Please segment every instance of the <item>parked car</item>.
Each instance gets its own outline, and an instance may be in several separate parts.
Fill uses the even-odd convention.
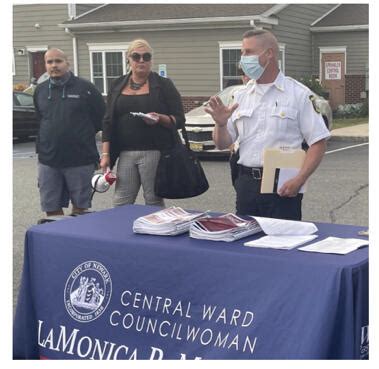
[[[212,138],[212,134],[214,127],[214,122],[212,118],[204,109],[208,102],[205,102],[199,107],[193,109],[186,114],[186,132],[187,130],[191,149],[201,155],[218,156],[230,155],[230,150],[219,150],[216,148]],[[321,114],[327,127],[331,130],[332,124],[332,111],[327,100],[320,96],[314,94],[316,98],[315,103]],[[225,105],[229,105],[233,102],[234,94],[236,91],[244,87],[243,85],[235,85],[226,88],[217,94]]]
[[[30,136],[34,136],[38,134],[39,127],[39,123],[36,118],[35,114],[35,110],[33,100],[33,96],[27,93],[13,91],[13,138],[25,139]]]

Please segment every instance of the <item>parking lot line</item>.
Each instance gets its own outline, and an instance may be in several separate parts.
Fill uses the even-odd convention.
[[[16,159],[22,159],[29,158],[37,156],[36,155],[35,151],[26,152],[18,151],[13,151],[13,158]]]
[[[326,151],[325,154],[328,154],[337,152],[353,148],[362,146],[370,144],[367,142],[365,143],[363,143],[349,146],[337,149],[336,150]]]

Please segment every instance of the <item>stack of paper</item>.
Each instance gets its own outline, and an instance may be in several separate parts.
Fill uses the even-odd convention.
[[[173,207],[167,208],[145,216],[136,219],[133,224],[133,231],[136,233],[159,235],[176,235],[184,233],[188,231],[192,222],[196,219],[204,216],[207,213],[189,213],[179,207]]]
[[[298,235],[299,236],[309,235],[314,233],[318,230],[317,226],[313,223],[309,222],[289,220],[273,218],[259,217],[251,217],[256,220],[259,224],[264,232],[268,235],[285,236],[283,235],[292,236]]]
[[[250,235],[257,233],[261,231],[259,224],[254,219],[250,220],[245,220],[233,214],[229,213],[221,216],[213,217],[208,216],[203,218],[198,219],[190,226],[190,237],[200,239],[231,242]]]
[[[244,243],[245,246],[265,248],[270,248],[283,249],[287,250],[304,244],[318,237],[317,235],[307,235],[303,236],[265,236],[255,240]]]
[[[267,235],[258,239],[244,243],[245,246],[254,247],[284,249],[291,249],[311,241],[317,237],[317,235],[313,235],[318,229],[314,223],[298,221],[259,217],[251,217],[256,220],[263,231]]]
[[[368,240],[357,239],[353,238],[347,238],[327,237],[326,239],[298,249],[298,250],[312,252],[325,253],[342,254],[346,254],[350,252],[354,251],[361,247],[368,245]]]

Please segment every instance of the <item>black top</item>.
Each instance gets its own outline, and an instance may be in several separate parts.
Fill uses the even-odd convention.
[[[138,95],[125,95],[121,94],[116,100],[115,117],[115,129],[118,145],[121,151],[126,150],[158,150],[162,147],[161,142],[168,138],[164,135],[162,135],[162,128],[157,125],[153,125],[153,126],[146,124],[142,118],[133,116],[130,112],[139,112],[146,113],[150,112],[149,108],[150,94]],[[163,133],[168,132],[165,129]]]
[[[144,112],[154,112],[174,116],[176,120],[176,129],[181,129],[184,125],[185,120],[184,111],[180,95],[171,80],[160,76],[156,72],[151,72],[148,77],[150,90],[148,95],[145,95],[147,105]],[[127,85],[130,74],[122,76],[113,82],[107,97],[107,110],[103,122],[103,131],[102,138],[103,142],[110,142],[111,168],[116,161],[123,146],[118,137],[117,126],[117,102],[123,88]],[[149,129],[148,137],[154,137],[154,143],[150,142],[152,146],[149,148],[146,144],[145,149],[154,149],[162,150],[171,148],[175,141],[172,129],[167,128],[160,124],[144,127]],[[142,139],[138,142],[133,143],[134,147],[138,146],[138,150],[142,150],[144,146],[145,135],[141,133]],[[139,95],[136,99],[141,102],[142,100],[137,98],[144,95]],[[128,111],[137,111],[134,108]],[[143,126],[136,126],[140,129]]]
[[[39,163],[58,168],[80,166],[98,162],[99,158],[95,140],[95,133],[101,129],[101,124],[105,109],[105,104],[102,96],[91,82],[75,76],[70,72],[70,79],[62,86],[53,84],[48,80],[37,86],[33,97],[37,118],[41,122],[36,144]]]

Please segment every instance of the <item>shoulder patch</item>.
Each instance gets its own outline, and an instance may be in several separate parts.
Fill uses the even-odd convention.
[[[309,98],[312,103],[312,105],[316,113],[320,114],[320,112],[319,108],[318,108],[316,103],[316,99],[314,95],[310,95]]]

